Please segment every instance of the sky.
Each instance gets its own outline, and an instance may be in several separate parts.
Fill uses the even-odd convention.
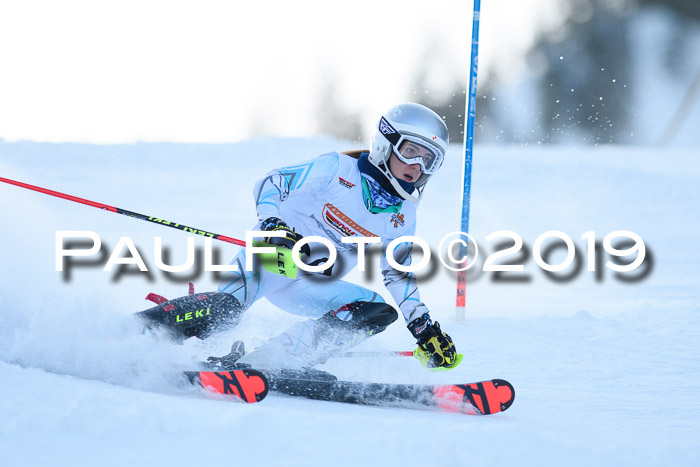
[[[57,142],[128,143],[139,141],[201,142],[233,142],[261,135],[309,137],[317,131],[320,110],[343,107],[371,128],[380,113],[413,96],[415,75],[423,70],[430,90],[452,89],[456,80],[467,82],[473,2],[453,0],[431,2],[404,0],[333,2],[315,0],[250,2],[211,1],[199,2],[150,0],[146,1],[0,1],[0,139]],[[554,0],[527,0],[515,3],[505,0],[483,1],[480,32],[480,77],[497,68],[517,74],[524,64],[522,55],[538,30],[556,24],[557,13]]]

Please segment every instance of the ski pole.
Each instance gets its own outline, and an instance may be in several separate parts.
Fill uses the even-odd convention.
[[[90,206],[142,220],[177,229],[189,233],[201,235],[225,242],[241,246],[246,246],[245,242],[241,240],[226,236],[209,232],[196,228],[150,216],[145,215],[119,208],[96,202],[66,194],[1,177],[0,182],[6,183],[63,199]]]
[[[443,371],[451,369],[459,365],[463,358],[463,354],[457,354],[455,363],[449,367],[433,367],[429,366],[429,360],[426,356],[422,355],[416,351],[376,351],[356,352],[350,351],[351,352],[346,352],[333,356],[340,358],[369,358],[392,357],[415,357],[420,362],[422,366],[432,371]]]
[[[388,357],[414,357],[414,351],[370,351],[362,352],[356,351],[354,352],[346,352],[338,355],[335,357],[348,358],[365,358]]]

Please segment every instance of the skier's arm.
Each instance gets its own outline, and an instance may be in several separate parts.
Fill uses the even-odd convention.
[[[338,154],[330,153],[296,165],[272,170],[255,183],[253,192],[258,216],[260,222],[272,217],[284,220],[280,210],[281,205],[290,197],[310,195],[325,190],[336,175],[339,167]]]
[[[389,242],[384,243],[385,254],[382,258],[382,270],[385,285],[398,305],[405,319],[408,329],[416,339],[419,355],[426,366],[451,368],[458,363],[456,350],[451,338],[441,330],[439,323],[432,321],[428,309],[421,300],[417,286],[415,276],[412,272],[402,272],[392,267],[386,258],[386,246]],[[408,266],[411,262],[412,243],[401,243],[394,251],[393,256],[396,262],[403,266]],[[406,235],[412,235],[415,230],[414,225]]]
[[[385,252],[381,260],[381,267],[385,285],[397,304],[403,315],[406,323],[408,323],[425,313],[429,312],[425,304],[421,301],[414,273],[400,271],[391,266],[386,257],[386,248],[392,239],[388,239],[383,242],[383,248]],[[407,242],[401,244],[394,249],[393,253],[393,257],[396,262],[403,266],[409,266],[411,263],[411,255],[413,244]],[[412,235],[416,228],[412,228],[406,235]]]

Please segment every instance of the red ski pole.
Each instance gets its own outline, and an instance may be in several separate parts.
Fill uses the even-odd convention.
[[[364,351],[366,352],[358,351],[348,351],[350,352],[345,352],[338,355],[335,357],[348,358],[365,358],[388,357],[414,357],[414,351]]]
[[[210,232],[154,217],[145,215],[100,203],[66,194],[1,177],[0,182],[6,183],[45,194],[94,207],[102,209],[134,218],[181,230],[185,232],[201,235],[225,242],[241,246],[246,246],[244,241],[230,237]]]
[[[345,358],[369,358],[392,357],[414,357],[425,367],[426,367],[432,371],[441,371],[451,369],[459,365],[463,358],[463,354],[457,354],[456,362],[450,367],[430,367],[427,357],[422,356],[421,354],[415,351],[349,351],[334,356],[334,357]]]

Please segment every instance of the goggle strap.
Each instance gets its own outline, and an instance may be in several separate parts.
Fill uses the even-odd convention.
[[[383,117],[381,117],[379,125],[379,130],[387,139],[393,146],[397,145],[401,137],[400,133]]]

